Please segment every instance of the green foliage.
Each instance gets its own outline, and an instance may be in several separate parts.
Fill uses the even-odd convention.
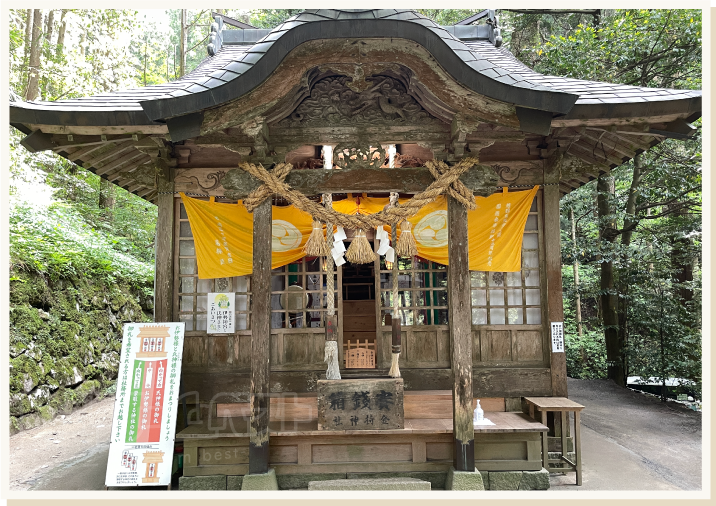
[[[431,19],[440,25],[446,26],[453,25],[462,20],[467,18],[472,15],[482,11],[483,9],[415,9],[421,14]]]
[[[251,9],[248,23],[258,28],[271,29],[277,26],[293,16],[298,14],[305,9]]]
[[[614,292],[618,297],[618,311],[621,315],[619,332],[625,342],[622,356],[627,376],[681,377],[701,383],[701,178],[702,174],[700,124],[698,120],[696,137],[688,141],[667,140],[641,155],[641,168],[635,172],[634,160],[611,171],[615,181],[615,193],[608,196],[612,213],[599,221],[596,208],[597,182],[590,182],[561,199],[563,280],[568,372],[573,377],[592,378],[606,377],[605,328],[600,307],[602,263],[611,261],[614,266]],[[533,12],[525,14],[501,11],[504,41],[517,57],[540,72],[561,76],[643,86],[697,89],[701,86],[701,12],[697,10],[597,10],[593,14]],[[578,337],[575,306],[577,292],[581,299],[583,335]],[[599,234],[613,222],[616,241],[605,240]],[[579,262],[580,288],[574,286],[572,263]],[[627,203],[631,191],[637,196],[634,212],[628,214]],[[577,240],[573,243],[571,236],[570,210],[574,212]]]
[[[633,85],[696,89],[701,87],[701,11],[682,9],[673,10],[643,9],[639,10],[617,10],[612,16],[604,17],[599,25],[593,26],[581,23],[571,33],[552,34],[546,42],[532,48],[535,69],[543,73],[584,79],[599,80]]]
[[[46,208],[25,203],[19,203],[10,210],[10,256],[12,266],[26,270],[33,270],[56,279],[60,277],[75,276],[81,274],[106,279],[111,282],[119,278],[129,280],[138,285],[150,282],[153,277],[152,265],[131,256],[125,252],[133,245],[125,237],[112,235],[109,230],[98,230],[88,223],[76,209],[65,203],[58,202]]]

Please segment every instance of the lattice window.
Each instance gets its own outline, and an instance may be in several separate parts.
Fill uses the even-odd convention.
[[[327,303],[326,292],[327,273],[324,269],[325,263],[324,259],[319,257],[305,257],[295,262],[272,270],[271,283],[271,328],[312,328],[323,327]],[[338,310],[337,289],[339,285],[336,273],[334,271],[334,307]]]
[[[250,329],[250,314],[251,276],[234,277],[210,279],[199,279],[198,274],[194,240],[186,212],[183,204],[178,202],[178,214],[176,234],[175,271],[175,307],[178,314],[178,319],[186,324],[186,332],[199,331],[207,331],[207,294],[214,292],[235,292],[235,330],[242,330]]]
[[[539,264],[542,223],[539,208],[540,199],[536,198],[531,207],[523,236],[522,251],[522,269],[518,272],[493,272],[471,271],[471,282],[472,325],[534,324],[540,324],[542,319]]]
[[[399,273],[398,280],[399,313],[401,320],[401,325],[447,325],[447,267],[443,265],[417,257],[411,258],[398,258]],[[380,258],[380,286],[381,322],[385,326],[385,315],[392,314],[393,300],[392,301],[393,271],[386,268],[384,256]]]

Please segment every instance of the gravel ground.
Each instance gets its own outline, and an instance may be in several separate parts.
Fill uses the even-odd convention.
[[[568,379],[569,398],[586,406],[581,417],[583,440],[582,446],[584,479],[582,487],[575,487],[573,473],[563,475],[553,474],[550,479],[552,490],[590,491],[595,490],[701,490],[701,414],[676,403],[662,403],[656,398],[619,387],[607,380],[580,380]],[[10,437],[10,490],[101,490],[103,486],[107,452],[109,444],[114,404],[114,398],[106,398],[87,405],[70,415],[55,420],[40,427]]]
[[[29,490],[47,474],[71,460],[86,454],[94,453],[99,445],[109,446],[114,406],[114,395],[88,404],[68,416],[59,416],[52,421],[36,428],[18,433],[10,438],[10,465],[9,470],[10,490]]]

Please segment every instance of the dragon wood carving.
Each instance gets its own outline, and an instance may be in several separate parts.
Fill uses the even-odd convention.
[[[277,124],[282,127],[291,127],[309,125],[320,126],[340,124],[369,124],[419,122],[423,123],[439,121],[428,113],[406,90],[400,81],[391,77],[378,75],[366,78],[373,85],[358,93],[350,88],[351,78],[347,76],[333,76],[322,79],[315,84],[311,90],[310,96],[306,97],[292,113]]]

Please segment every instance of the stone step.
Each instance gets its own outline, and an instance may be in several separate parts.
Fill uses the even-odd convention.
[[[412,478],[375,478],[373,479],[344,479],[325,481],[311,481],[308,485],[308,490],[341,490],[352,491],[373,490],[377,491],[396,490],[402,490],[406,491],[415,490],[431,490],[431,482]]]

